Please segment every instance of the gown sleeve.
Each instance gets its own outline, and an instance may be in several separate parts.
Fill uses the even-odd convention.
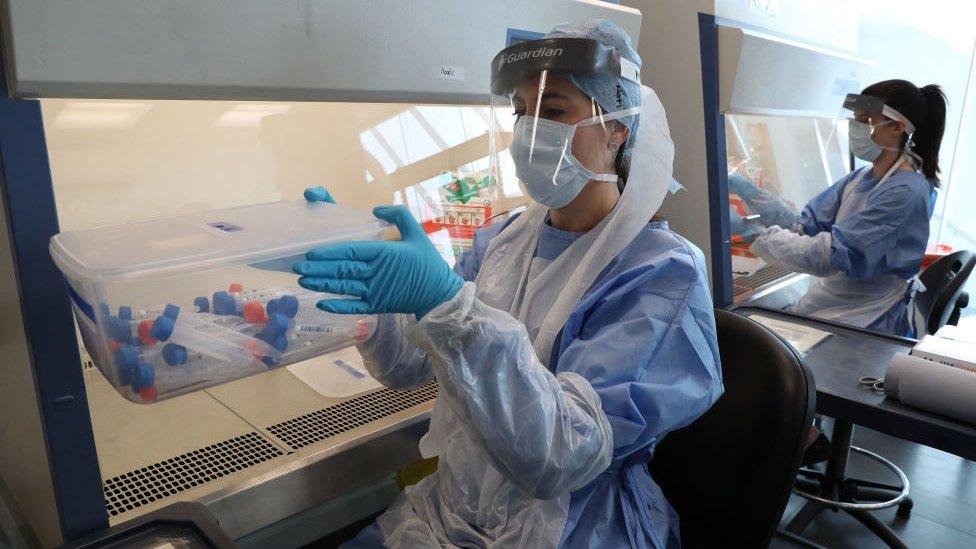
[[[473,285],[467,284],[455,298],[430,312],[407,333],[426,352],[441,384],[441,396],[488,453],[496,469],[533,496],[545,499],[584,487],[606,469],[614,459],[654,443],[667,432],[687,424],[704,412],[721,394],[721,378],[711,302],[702,272],[688,254],[666,253],[622,276],[583,305],[590,308],[582,325],[565,327],[580,335],[561,352],[555,375],[539,362],[523,324],[505,312],[487,306],[476,299]]]
[[[373,377],[387,387],[402,389],[420,386],[433,379],[433,372],[428,362],[426,353],[405,337],[408,328],[416,322],[413,315],[393,314],[380,314],[378,318],[377,329],[369,339],[358,345],[358,349],[363,357],[365,366]],[[453,269],[468,282],[473,281],[479,271],[484,254],[491,239],[501,231],[511,220],[509,222],[490,226],[475,233],[472,248],[460,256]]]

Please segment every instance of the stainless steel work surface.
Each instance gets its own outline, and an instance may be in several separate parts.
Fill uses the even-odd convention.
[[[253,427],[204,392],[197,392],[147,405],[136,404],[124,399],[96,368],[86,369],[86,386],[91,409],[100,469],[103,479],[114,477],[170,457],[193,451],[206,446],[254,431]]]
[[[321,395],[289,372],[288,368],[280,368],[263,374],[242,379],[208,389],[208,394],[251,425],[264,427],[288,420],[312,411],[339,403],[346,399],[331,399]]]
[[[280,460],[278,468],[254,475],[246,481],[232,484],[199,498],[219,520],[222,527],[235,539],[367,484],[388,476],[395,470],[421,458],[416,444],[427,429],[427,415],[432,402],[413,411],[412,417],[373,422],[355,432],[338,436]]]
[[[419,458],[416,445],[424,432],[437,390],[434,383],[407,392],[382,388],[342,398],[325,397],[284,368],[153,404],[135,405],[119,395],[96,368],[86,368],[86,382],[110,523],[115,524],[182,499],[204,501],[233,537],[242,536],[348,491],[390,475],[395,470]]]
[[[733,279],[734,302],[738,305],[746,304],[780,309],[792,305],[804,295],[808,289],[811,281],[809,275],[794,273],[788,270],[767,265],[750,275]]]

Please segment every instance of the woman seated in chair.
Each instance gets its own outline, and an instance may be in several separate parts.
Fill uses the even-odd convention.
[[[794,307],[798,313],[902,336],[911,333],[909,303],[915,285],[909,281],[918,274],[929,238],[929,224],[939,183],[939,151],[945,127],[946,99],[938,85],[930,85],[920,88],[905,80],[889,80],[870,85],[859,94],[848,94],[843,107],[854,116],[849,125],[850,150],[855,156],[872,164],[846,175],[810,201],[796,217],[787,205],[739,174],[730,175],[730,188],[770,226],[752,235],[751,251],[769,264],[816,276],[809,290]]]

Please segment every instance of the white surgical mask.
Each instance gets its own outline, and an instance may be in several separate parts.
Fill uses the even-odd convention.
[[[639,114],[641,108],[633,108],[587,119],[572,125],[530,116],[522,116],[516,121],[513,140],[509,148],[516,170],[516,174],[533,200],[550,208],[560,208],[570,203],[590,180],[610,182],[617,182],[617,174],[598,174],[583,166],[572,153],[572,144],[576,128],[605,122]]]
[[[900,150],[881,146],[872,139],[874,129],[891,123],[894,121],[886,121],[876,127],[864,122],[853,120],[850,125],[849,132],[849,144],[851,153],[856,157],[868,162],[873,162],[881,155],[884,150]]]

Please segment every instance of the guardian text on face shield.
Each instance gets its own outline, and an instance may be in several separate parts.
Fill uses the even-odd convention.
[[[543,46],[535,50],[509,54],[501,57],[499,60],[499,68],[507,64],[523,61],[527,59],[531,59],[562,56],[563,52],[563,48],[551,48]]]

